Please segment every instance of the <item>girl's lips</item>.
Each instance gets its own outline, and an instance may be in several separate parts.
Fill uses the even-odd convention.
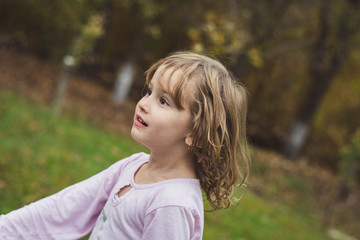
[[[146,122],[140,117],[141,116],[137,114],[135,118],[134,123],[139,126],[147,127],[148,126]]]

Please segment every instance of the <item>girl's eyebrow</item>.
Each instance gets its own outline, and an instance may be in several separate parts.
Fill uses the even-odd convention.
[[[173,98],[172,94],[171,94],[167,91],[165,89],[161,88],[160,90],[161,94],[168,96],[172,102],[174,102],[174,98]]]
[[[172,103],[175,103],[175,100],[172,94],[163,87],[161,86],[159,86],[159,90],[160,94],[165,95],[167,96]]]
[[[163,85],[158,83],[157,86],[158,90],[159,88],[159,92],[160,94],[164,94],[166,95],[170,98],[169,100],[174,103],[176,102],[174,96],[173,98],[173,94],[170,93]],[[152,83],[150,81],[148,85],[149,88],[153,88]],[[155,89],[151,89],[153,90]]]

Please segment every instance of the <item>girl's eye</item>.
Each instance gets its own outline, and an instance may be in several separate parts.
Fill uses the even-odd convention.
[[[145,95],[143,96],[147,96],[151,95],[152,91],[151,89],[147,88],[145,91]]]
[[[169,106],[169,103],[167,102],[165,98],[161,97],[159,101],[161,105]]]

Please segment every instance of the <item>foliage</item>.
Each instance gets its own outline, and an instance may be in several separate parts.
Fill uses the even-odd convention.
[[[345,160],[341,155],[341,150],[350,144],[351,137],[356,131],[359,125],[360,119],[360,82],[358,81],[359,71],[354,64],[355,64],[355,59],[346,62],[344,68],[336,78],[333,83],[322,102],[318,112],[312,124],[312,133],[306,146],[305,150],[312,159],[313,163],[318,165],[325,166],[337,172],[339,171],[338,167],[341,159]],[[355,56],[360,51],[354,51]]]
[[[137,0],[133,1],[112,1],[106,15],[105,30],[104,36],[100,39],[94,53],[95,58],[98,64],[104,67],[111,68],[118,67],[117,65],[134,52],[138,53],[137,60],[144,69],[149,66],[153,61],[175,50],[188,48],[190,41],[186,33],[188,29],[189,25],[193,24],[196,16],[192,14],[195,10],[189,5],[178,0],[166,1],[158,1],[150,0],[142,1]],[[133,46],[136,42],[139,46],[137,47]]]
[[[86,23],[92,11],[93,7],[97,6],[96,1],[85,1],[81,0],[67,1],[56,0],[54,1],[39,0],[35,1],[29,0],[16,0],[12,1],[0,1],[0,26],[2,30],[0,37],[5,37],[12,34],[19,46],[14,47],[21,47],[39,56],[55,59],[60,59],[68,52],[73,40],[80,31],[84,23]]]
[[[82,61],[92,52],[97,39],[103,34],[103,24],[104,18],[102,15],[98,14],[93,14],[89,19],[87,24],[85,24],[75,41],[70,52],[70,54],[74,57],[75,61],[75,64]]]

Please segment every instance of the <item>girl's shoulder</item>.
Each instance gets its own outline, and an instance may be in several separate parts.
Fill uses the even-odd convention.
[[[149,154],[143,152],[139,152],[139,153],[132,154],[132,155],[120,161],[124,161],[128,163],[132,163],[134,164],[147,162],[149,159]]]
[[[148,161],[149,157],[149,154],[142,152],[138,152],[140,153],[135,153],[119,161],[130,162],[144,162]]]
[[[103,172],[107,179],[114,184],[115,184],[118,178],[126,172],[130,170],[135,169],[139,166],[140,166],[149,159],[149,155],[145,153],[141,152],[140,153],[136,153],[131,155],[131,156],[119,160],[103,171]]]
[[[139,152],[131,155],[128,157],[119,160],[110,166],[110,168],[120,169],[118,168],[124,169],[130,166],[135,166],[143,164],[143,163],[148,161],[149,157],[149,154],[143,152]]]

